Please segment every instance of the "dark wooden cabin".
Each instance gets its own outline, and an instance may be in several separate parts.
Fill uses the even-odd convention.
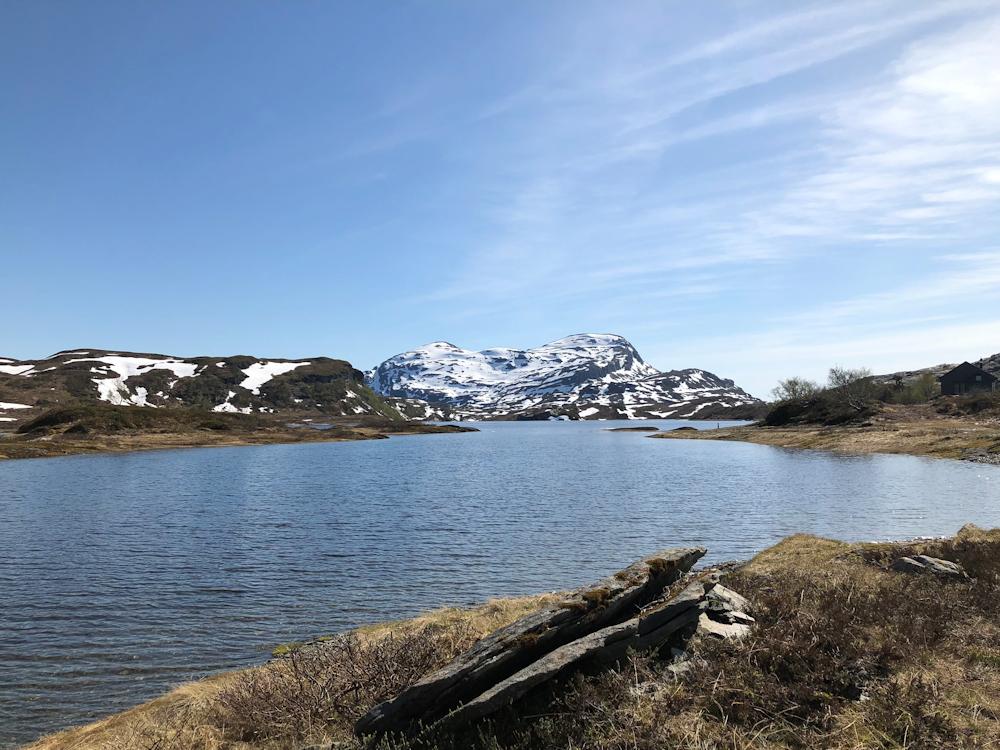
[[[983,369],[968,362],[964,362],[955,368],[939,377],[942,395],[959,395],[968,393],[985,391],[990,392],[996,390],[998,378]]]

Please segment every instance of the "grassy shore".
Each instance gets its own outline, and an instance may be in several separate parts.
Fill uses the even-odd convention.
[[[684,439],[741,441],[790,448],[815,449],[849,453],[880,453],[907,454],[943,458],[984,460],[993,455],[1000,459],[1000,421],[994,417],[948,416],[938,414],[928,408],[886,405],[879,414],[864,423],[828,426],[818,425],[802,425],[771,427],[755,425],[698,431],[686,430],[663,432],[649,437],[661,439]]]
[[[330,425],[329,429],[316,429],[304,423],[294,424],[294,417],[221,413],[184,409],[142,409],[101,405],[80,405],[60,408],[43,414],[19,428],[19,432],[0,434],[0,460],[176,448],[237,446],[284,443],[327,442],[378,439],[401,435],[449,433],[475,431],[467,427],[392,420],[379,417],[332,417],[317,419]]]
[[[462,737],[439,739],[438,748],[611,750],[621,748],[765,749],[818,748],[986,748],[1000,745],[1000,532],[967,527],[952,539],[878,544],[850,544],[803,535],[790,537],[728,573],[725,584],[751,599],[757,623],[749,637],[738,641],[695,640],[690,670],[676,678],[661,659],[633,653],[614,670],[564,680]],[[367,709],[447,662],[483,635],[553,600],[551,596],[496,601],[472,610],[445,610],[412,620],[362,629],[298,650],[265,665],[185,685],[156,700],[88,726],[51,735],[29,746],[31,750],[294,750],[311,745],[361,748],[350,727]],[[888,562],[901,555],[923,553],[960,562],[973,578],[959,584],[889,571]],[[406,742],[379,747],[407,748]]]

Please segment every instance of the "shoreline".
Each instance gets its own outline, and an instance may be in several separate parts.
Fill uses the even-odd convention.
[[[967,705],[963,697],[970,688],[987,692],[994,686],[992,672],[956,673],[970,664],[993,664],[979,637],[966,639],[963,628],[941,627],[941,617],[953,617],[957,609],[933,611],[925,604],[947,594],[960,607],[969,626],[988,627],[978,609],[984,600],[972,596],[977,577],[958,585],[895,572],[891,563],[902,555],[925,554],[965,562],[987,587],[995,569],[993,552],[1000,543],[1000,531],[965,526],[955,536],[848,542],[802,534],[789,536],[748,559],[693,569],[682,584],[716,573],[739,593],[751,598],[755,635],[746,641],[695,643],[695,658],[684,677],[642,671],[645,691],[636,694],[631,670],[622,686],[613,680],[598,700],[619,701],[619,689],[653,706],[673,691],[671,679],[683,679],[691,699],[715,706],[719,670],[732,670],[737,707],[746,694],[741,681],[777,691],[767,706],[777,713],[776,738],[785,737],[790,728],[779,710],[792,698],[785,692],[790,679],[804,686],[825,685],[826,661],[766,686],[768,671],[742,673],[740,654],[767,652],[785,660],[788,651],[813,642],[818,624],[837,601],[825,638],[846,639],[842,646],[829,646],[833,658],[863,632],[865,642],[843,661],[858,685],[850,684],[842,695],[824,695],[817,710],[852,727],[860,715],[878,731],[882,713],[866,717],[866,700],[888,694],[887,705],[892,705],[893,688],[916,671],[932,676],[945,699],[934,704],[968,729],[992,737],[992,729],[977,722],[978,702]],[[296,645],[265,663],[218,673],[180,685],[145,702],[84,725],[62,729],[20,746],[25,750],[101,750],[142,738],[170,750],[182,748],[271,748],[279,738],[296,747],[328,746],[363,747],[350,731],[354,720],[374,697],[364,697],[335,720],[304,728],[293,738],[250,736],[267,727],[267,719],[242,718],[252,732],[245,734],[226,725],[231,711],[248,707],[237,701],[252,693],[255,707],[295,712],[295,681],[275,682],[287,667],[290,653],[301,652],[308,665],[309,654],[329,653],[333,659],[373,656],[372,667],[384,658],[406,659],[407,642],[447,644],[425,668],[435,670],[485,636],[548,605],[562,606],[566,591],[506,599],[493,599],[473,607],[436,609],[413,618],[369,624],[331,637]],[[880,643],[911,631],[913,617],[923,617],[925,626],[940,626],[939,641],[907,646],[887,663],[885,675],[858,669],[855,660]],[[685,722],[695,718],[699,731],[712,730],[712,723],[702,721],[699,709],[685,719],[684,705],[665,703],[679,713],[674,729],[691,729]],[[883,601],[886,596],[901,606],[917,597],[926,602],[896,616],[896,608]],[[570,702],[570,712],[581,710],[557,684],[550,700]],[[835,617],[851,617],[855,635],[847,635]],[[758,737],[759,717],[755,716],[745,729],[748,737]],[[345,638],[353,647],[345,651],[336,644]],[[506,716],[521,723],[519,710]],[[802,727],[802,739],[815,739]],[[805,638],[799,646],[784,641]],[[928,654],[935,654],[938,662],[928,663]],[[723,703],[733,697],[720,692]]]
[[[710,440],[745,442],[784,448],[818,450],[847,454],[899,454],[923,457],[954,459],[1000,466],[1000,425],[950,418],[905,421],[873,422],[855,426],[799,426],[771,427],[751,425],[710,430],[682,430],[663,432],[647,436],[656,439]]]
[[[17,438],[0,439],[0,462],[40,458],[53,458],[80,455],[105,455],[162,450],[263,445],[287,445],[307,443],[327,443],[385,439],[410,435],[453,434],[475,432],[475,428],[449,424],[431,424],[419,422],[402,422],[398,424],[359,425],[347,427],[333,427],[328,430],[305,428],[270,429],[240,433],[142,432],[76,437],[57,435],[31,439]]]

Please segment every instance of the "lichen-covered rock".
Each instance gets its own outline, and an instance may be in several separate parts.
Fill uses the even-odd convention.
[[[676,548],[659,552],[602,581],[574,592],[562,603],[538,611],[488,636],[440,670],[419,681],[391,700],[378,705],[356,723],[355,730],[359,736],[388,732],[404,731],[417,721],[428,725],[459,705],[472,701],[553,651],[593,633],[630,620],[641,610],[660,596],[667,586],[676,581],[706,552],[703,548]]]
[[[964,580],[969,578],[962,566],[954,562],[924,555],[916,555],[914,556],[897,558],[890,566],[893,571],[915,574],[933,574],[943,578],[957,580]]]
[[[734,591],[720,584],[716,583],[707,593],[707,597],[710,602],[720,602],[725,605],[731,610],[741,612],[748,612],[752,609],[750,603],[746,598]]]
[[[705,612],[699,616],[697,630],[698,634],[712,637],[728,639],[740,638],[744,637],[750,633],[750,625],[743,622],[724,623],[711,618]]]
[[[749,634],[751,625],[756,621],[746,611],[750,609],[750,602],[739,594],[720,584],[717,583],[706,590],[705,600],[702,606],[703,611],[698,620],[697,632],[703,635],[721,638],[740,638]]]

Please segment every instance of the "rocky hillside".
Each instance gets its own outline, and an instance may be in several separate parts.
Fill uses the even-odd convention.
[[[412,418],[523,419],[568,418],[573,419],[658,418],[717,417],[722,410],[755,405],[760,402],[730,381],[698,368],[662,372],[649,365],[624,337],[604,334],[576,334],[531,350],[499,348],[475,352],[444,342],[435,342],[390,358],[366,374],[367,382],[375,392],[389,399]]]
[[[943,363],[936,365],[911,371],[903,371],[875,376],[881,382],[892,382],[898,378],[904,381],[910,381],[928,373],[937,377],[956,367],[960,363]],[[996,353],[971,362],[990,373],[1000,377],[1000,353]]]
[[[42,409],[74,402],[103,402],[115,405],[150,407],[188,407],[218,412],[315,414],[327,416],[374,415],[398,419],[399,413],[365,385],[362,373],[345,361],[319,357],[300,360],[264,359],[248,356],[185,358],[165,355],[99,350],[63,351],[41,360],[0,359],[0,430],[14,427]]]

